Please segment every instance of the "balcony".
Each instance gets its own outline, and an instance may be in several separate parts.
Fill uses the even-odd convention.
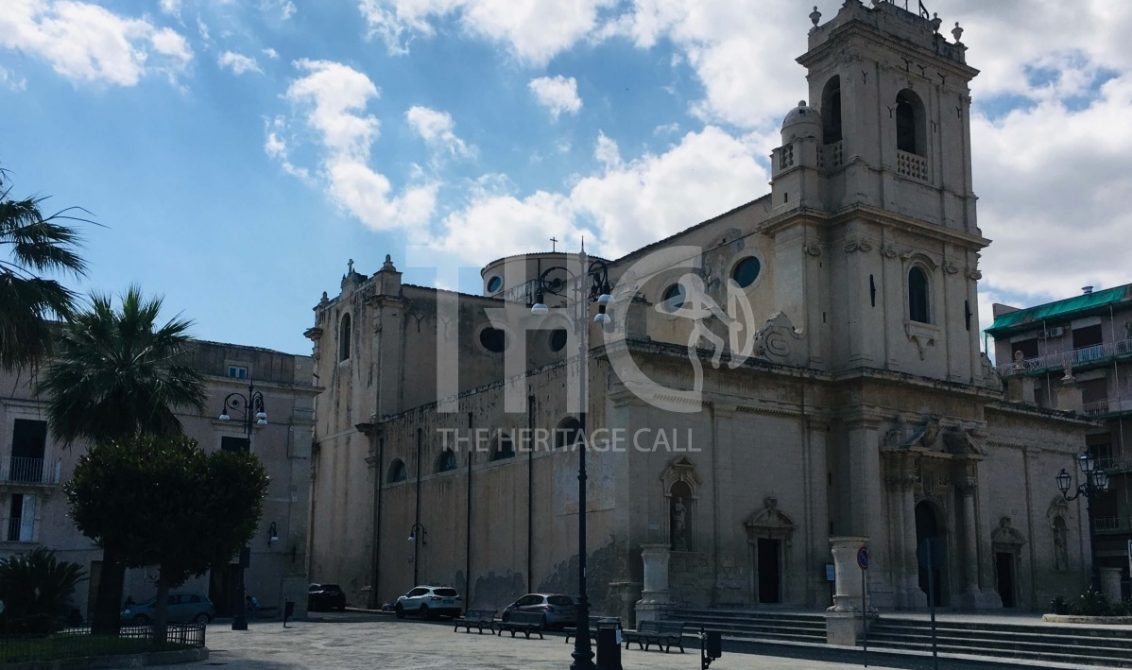
[[[0,483],[35,485],[55,485],[59,483],[60,477],[60,464],[56,463],[53,467],[42,458],[18,457],[12,457],[4,461],[0,461]]]
[[[1101,534],[1115,534],[1132,532],[1132,516],[1098,516],[1094,518],[1094,528],[1096,533]]]
[[[929,181],[928,164],[926,158],[915,154],[897,150],[897,173],[903,176],[919,181],[925,182]]]
[[[1049,353],[1039,356],[1024,359],[1020,364],[1022,371],[1033,374],[1039,373],[1051,369],[1063,369],[1067,363],[1076,368],[1109,362],[1114,358],[1132,355],[1132,338],[1118,341],[1105,343],[1082,348]],[[1012,361],[997,365],[998,372],[1004,375],[1016,374],[1019,370],[1019,364]]]
[[[818,154],[818,160],[819,168],[826,170],[831,171],[841,168],[844,164],[844,140],[829,144],[819,147]]]

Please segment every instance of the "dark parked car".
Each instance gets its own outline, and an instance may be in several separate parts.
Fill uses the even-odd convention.
[[[317,584],[311,583],[308,590],[308,611],[329,610],[333,609],[341,611],[346,608],[346,596],[338,584]]]
[[[168,623],[185,623],[190,622],[209,623],[215,615],[215,610],[213,604],[207,596],[194,593],[173,593],[168,596],[167,619]],[[152,599],[143,603],[137,604],[132,603],[122,610],[121,618],[124,623],[131,625],[146,625],[155,621],[156,599]]]
[[[543,615],[544,625],[549,628],[558,628],[568,625],[572,626],[576,624],[576,612],[575,601],[571,596],[560,594],[531,593],[523,596],[505,608],[502,614],[502,619],[507,622],[512,612],[522,612],[539,613]]]

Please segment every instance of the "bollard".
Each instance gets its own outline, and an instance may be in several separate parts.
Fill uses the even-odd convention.
[[[283,617],[283,627],[286,627],[288,620],[294,615],[295,601],[286,601],[285,603]]]
[[[707,631],[701,626],[700,636],[701,642],[701,670],[708,670],[713,661],[722,657],[722,645],[721,632],[717,631]]]
[[[599,627],[597,631],[597,647],[596,670],[622,670],[621,657],[621,648],[617,638],[617,629],[613,627]]]

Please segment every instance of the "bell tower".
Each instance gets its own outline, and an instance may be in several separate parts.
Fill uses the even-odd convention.
[[[809,105],[804,101],[787,114],[782,131],[782,144],[772,156],[772,218],[766,231],[780,241],[777,260],[803,281],[797,287],[783,286],[778,299],[810,327],[810,348],[820,365],[835,370],[879,368],[955,382],[978,383],[983,375],[979,354],[976,288],[978,251],[988,244],[977,227],[976,200],[972,187],[969,83],[979,72],[967,64],[961,29],[956,23],[950,40],[940,33],[942,20],[927,11],[919,0],[845,0],[835,17],[823,24],[815,7],[807,50],[797,61],[808,70]]]

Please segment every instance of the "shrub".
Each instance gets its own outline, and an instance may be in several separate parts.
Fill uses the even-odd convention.
[[[1069,604],[1063,596],[1058,596],[1051,601],[1049,606],[1052,613],[1059,615],[1065,615],[1069,613]]]
[[[40,547],[28,553],[0,559],[0,598],[6,606],[0,620],[0,631],[7,633],[46,634],[61,628],[71,611],[70,600],[77,584],[85,578],[83,570],[78,564],[65,561],[57,561],[53,551]]]

